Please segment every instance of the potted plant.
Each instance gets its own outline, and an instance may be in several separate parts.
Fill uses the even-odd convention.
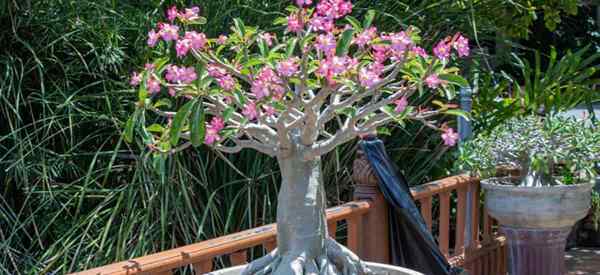
[[[506,235],[508,241],[510,274],[564,274],[564,253],[566,238],[574,223],[586,216],[590,207],[592,190],[595,173],[594,164],[598,160],[600,149],[600,131],[595,127],[573,118],[528,116],[509,120],[487,134],[484,134],[469,142],[460,150],[459,165],[462,170],[470,170],[485,178],[482,182],[486,197],[485,205],[490,215],[499,221],[501,232]],[[519,174],[507,177],[493,177],[498,166],[518,167]]]
[[[314,4],[309,0],[297,0],[295,6],[288,7],[289,15],[276,20],[271,30],[282,30],[278,35],[245,25],[240,19],[235,19],[229,35],[209,38],[197,29],[206,20],[200,16],[198,7],[182,9],[171,7],[166,12],[166,20],[148,33],[147,43],[151,50],[149,61],[141,71],[132,73],[131,84],[139,89],[136,108],[125,126],[124,134],[127,141],[132,142],[135,133],[149,150],[158,170],[164,165],[166,156],[203,145],[225,153],[236,153],[244,149],[253,149],[277,159],[281,172],[282,184],[279,192],[277,211],[278,249],[248,265],[217,272],[223,274],[297,274],[370,274],[372,270],[384,271],[388,274],[418,274],[411,271],[395,267],[361,262],[355,254],[328,236],[325,215],[326,202],[321,176],[321,157],[342,144],[389,124],[416,121],[438,130],[446,145],[453,146],[459,137],[452,128],[436,123],[435,117],[445,114],[461,114],[443,101],[453,98],[456,86],[467,84],[458,74],[458,69],[449,65],[452,59],[469,55],[468,39],[459,34],[440,41],[430,54],[417,45],[421,39],[418,29],[411,27],[395,33],[381,33],[373,25],[375,12],[369,10],[362,21],[348,15],[352,12],[352,2],[343,0],[324,0]],[[410,104],[418,100],[419,105]]]

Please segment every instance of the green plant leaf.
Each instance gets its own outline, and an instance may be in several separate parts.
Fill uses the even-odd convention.
[[[343,56],[347,54],[353,38],[354,30],[352,29],[348,29],[343,32],[339,42],[338,43],[336,50],[336,55],[339,56]]]
[[[126,142],[131,143],[133,139],[134,128],[137,123],[139,116],[141,112],[141,109],[137,108],[134,112],[129,118],[127,122],[124,131],[124,137]]]
[[[363,28],[365,29],[369,28],[372,24],[376,13],[375,10],[368,10],[364,18],[363,23]]]
[[[191,128],[191,139],[193,146],[201,146],[204,142],[206,128],[205,127],[205,118],[204,105],[201,100],[198,104],[196,104],[192,115]]]
[[[184,125],[191,112],[192,109],[197,102],[198,101],[194,100],[189,101],[180,108],[174,118],[169,132],[171,144],[174,146],[178,144],[181,132]]]
[[[468,81],[461,76],[453,74],[443,74],[439,75],[439,78],[448,82],[451,84],[453,84],[462,87],[468,87],[469,85]]]
[[[346,16],[345,18],[352,26],[357,32],[361,32],[362,30],[362,28],[360,22],[354,17],[350,16]]]
[[[467,112],[463,110],[457,109],[450,109],[443,112],[446,114],[463,117],[464,118],[467,120],[470,120],[471,118],[470,114]]]
[[[162,125],[158,124],[152,124],[146,128],[148,132],[163,133],[164,131],[164,127]]]
[[[240,18],[236,18],[234,19],[234,23],[235,27],[234,28],[237,33],[238,31],[238,33],[242,39],[245,37],[246,33],[246,29],[245,25],[241,19]]]

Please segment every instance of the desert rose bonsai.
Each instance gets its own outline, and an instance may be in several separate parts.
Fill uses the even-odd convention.
[[[132,74],[131,85],[138,87],[139,101],[125,128],[125,136],[130,142],[136,132],[157,158],[203,144],[221,152],[232,153],[249,148],[276,158],[281,170],[282,186],[279,193],[277,213],[278,249],[249,265],[243,274],[364,274],[369,273],[357,256],[328,236],[325,215],[326,200],[322,183],[320,157],[340,145],[388,124],[414,120],[438,130],[445,144],[453,147],[458,137],[454,130],[433,120],[438,115],[461,113],[444,102],[455,94],[455,88],[466,83],[458,74],[458,68],[448,66],[452,58],[467,56],[469,52],[468,40],[459,33],[438,42],[431,55],[417,45],[421,39],[417,29],[412,27],[393,33],[381,33],[372,25],[375,13],[368,11],[361,22],[350,16],[353,7],[350,1],[328,0],[313,4],[311,0],[303,0],[288,8],[289,16],[275,20],[275,26],[282,26],[278,35],[247,26],[239,19],[234,20],[230,35],[210,39],[196,29],[204,20],[196,7],[185,9],[169,8],[166,13],[166,20],[148,33],[148,44],[156,58],[150,61],[142,71]],[[419,105],[411,105],[410,101],[418,101]]]

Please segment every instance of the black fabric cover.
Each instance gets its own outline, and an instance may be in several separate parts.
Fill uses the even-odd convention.
[[[412,269],[428,275],[441,275],[460,274],[463,270],[451,266],[441,252],[418,209],[405,178],[388,156],[382,141],[376,138],[365,138],[359,143],[379,180],[379,187],[390,206],[390,240],[391,264]]]

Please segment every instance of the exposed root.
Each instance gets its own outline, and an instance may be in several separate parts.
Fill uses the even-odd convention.
[[[275,250],[259,259],[256,260],[249,264],[242,273],[242,275],[371,275],[373,274],[356,255],[347,248],[341,245],[332,239],[328,239],[326,243],[326,255],[322,255],[316,258],[307,258],[304,254],[298,255],[287,254],[281,255]]]

